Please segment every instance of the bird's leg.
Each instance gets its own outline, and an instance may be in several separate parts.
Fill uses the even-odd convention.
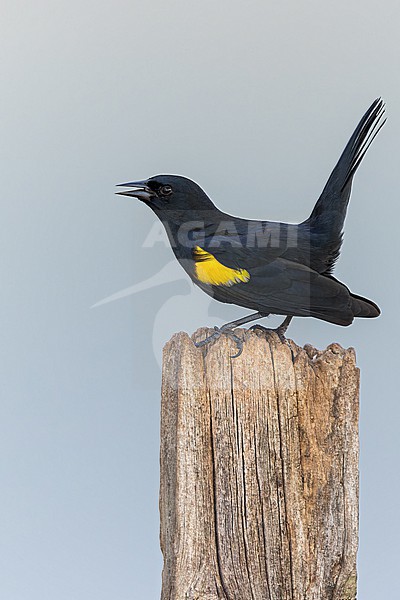
[[[279,337],[283,336],[284,337],[290,323],[293,318],[293,316],[287,316],[284,320],[276,329],[277,332]]]
[[[236,358],[242,353],[243,349],[243,340],[236,335],[233,330],[239,326],[261,318],[268,315],[258,312],[225,324],[220,327],[214,327],[215,332],[203,340],[195,343],[195,347],[202,347],[211,342],[219,338],[223,334],[228,336],[236,343],[238,350],[237,354],[234,355],[230,358]]]
[[[261,325],[257,324],[256,324],[249,328],[252,330],[259,330],[267,332],[273,332],[277,333],[278,336],[282,343],[286,341],[285,334],[290,323],[293,317],[294,316],[287,316],[281,324],[276,328],[275,329],[271,328],[267,328]]]

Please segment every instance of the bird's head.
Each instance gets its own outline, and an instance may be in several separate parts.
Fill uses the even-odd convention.
[[[116,192],[120,195],[128,196],[137,198],[145,203],[159,216],[166,216],[169,211],[176,212],[188,212],[214,209],[213,203],[199,185],[187,178],[175,175],[157,175],[146,180],[125,183],[118,186],[119,187],[131,188],[121,192]]]

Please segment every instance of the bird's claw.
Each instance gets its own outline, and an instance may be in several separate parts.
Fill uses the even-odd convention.
[[[194,343],[196,347],[202,347],[219,338],[222,332],[218,327],[214,327],[214,333],[208,336],[203,340]]]
[[[236,335],[232,329],[228,329],[224,332],[231,339],[236,343],[237,349],[237,354],[231,355],[231,359],[239,357],[242,354],[243,350],[243,341],[240,337]]]
[[[214,333],[208,336],[203,340],[199,342],[195,342],[195,347],[202,347],[212,342],[217,340],[223,334],[229,337],[233,341],[234,341],[237,347],[238,352],[230,357],[232,358],[236,358],[242,354],[243,348],[243,341],[240,337],[235,334],[233,329],[228,327],[224,327],[219,328],[215,326],[214,329]]]
[[[258,330],[262,331],[266,333],[276,333],[278,336],[281,342],[287,344],[288,342],[287,338],[285,337],[286,329],[287,328],[276,327],[278,328],[268,328],[263,326],[259,324],[255,324],[248,329],[251,330]]]

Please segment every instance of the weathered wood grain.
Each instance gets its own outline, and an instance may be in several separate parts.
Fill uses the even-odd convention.
[[[356,596],[356,557],[358,541],[358,402],[359,376],[353,349],[345,350],[335,343],[321,353],[308,345],[303,349],[292,343],[282,344],[276,335],[265,337],[264,333],[237,331],[246,338],[243,354],[232,361],[235,346],[225,336],[205,349],[197,349],[186,333],[175,334],[164,348],[161,418],[161,484],[160,488],[161,546],[164,558],[162,600],[353,600]],[[205,337],[207,330],[199,330],[193,338]]]

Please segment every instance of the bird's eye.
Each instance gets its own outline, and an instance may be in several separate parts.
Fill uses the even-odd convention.
[[[171,194],[172,192],[172,187],[169,185],[165,185],[161,187],[160,190],[161,195],[162,195],[166,196]]]

